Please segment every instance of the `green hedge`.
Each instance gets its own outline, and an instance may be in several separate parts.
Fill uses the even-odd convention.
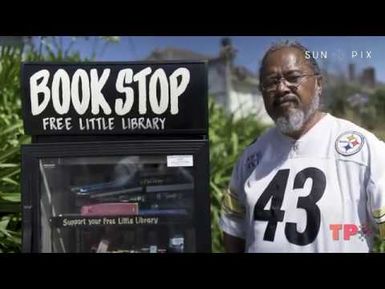
[[[21,111],[20,67],[23,60],[28,61],[41,60],[52,61],[65,60],[80,61],[80,57],[78,53],[63,53],[63,49],[58,46],[53,49],[47,45],[44,56],[33,47],[20,47],[0,46],[0,252],[21,252],[21,218],[20,201],[21,197],[20,174],[20,166],[21,160],[20,145],[30,143],[30,137],[24,134]]]
[[[210,153],[210,183],[211,205],[212,237],[212,248],[213,252],[224,252],[223,248],[221,232],[218,225],[220,214],[220,205],[223,193],[227,189],[233,166],[244,148],[253,142],[266,128],[255,120],[255,116],[251,115],[245,118],[235,119],[233,115],[227,113],[210,99],[209,104],[209,131]]]

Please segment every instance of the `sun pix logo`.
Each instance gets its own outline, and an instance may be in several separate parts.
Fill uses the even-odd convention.
[[[349,131],[341,134],[337,139],[335,145],[336,151],[340,154],[345,156],[349,156],[354,154],[360,151],[363,146],[365,139],[363,135],[357,132],[353,131]]]

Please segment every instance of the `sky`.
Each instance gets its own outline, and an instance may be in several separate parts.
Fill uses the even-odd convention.
[[[353,36],[297,36],[293,37],[287,36],[229,36],[238,52],[234,63],[247,67],[251,72],[256,72],[263,54],[272,43],[282,40],[297,40],[307,47],[314,57],[318,57],[317,61],[322,68],[326,68],[330,71],[347,73],[348,63],[355,63],[357,74],[364,68],[370,66],[375,68],[377,81],[385,82],[385,37],[369,36],[361,36],[357,37]],[[95,52],[95,61],[122,61],[141,60],[145,58],[156,48],[162,48],[173,47],[187,49],[199,53],[211,56],[217,56],[219,51],[222,36],[120,36],[118,42],[106,44],[100,37],[89,37],[87,40],[82,37],[76,37],[72,47],[75,50],[79,51],[82,57],[90,57]],[[59,39],[64,47],[69,45],[74,38],[60,36]],[[35,43],[39,44],[40,38],[35,36]]]

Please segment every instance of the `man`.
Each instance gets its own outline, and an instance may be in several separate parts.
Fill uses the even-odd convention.
[[[373,239],[378,230],[384,231],[380,224],[385,222],[385,144],[368,131],[348,121],[336,118],[319,110],[319,100],[322,93],[322,77],[315,59],[306,57],[306,49],[298,43],[283,43],[270,48],[263,58],[260,70],[260,86],[267,112],[275,122],[276,126],[270,129],[244,151],[233,170],[229,191],[225,195],[223,201],[223,211],[220,224],[223,231],[226,252],[370,252],[373,247]]]

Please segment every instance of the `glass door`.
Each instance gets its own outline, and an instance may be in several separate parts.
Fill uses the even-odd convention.
[[[40,192],[40,227],[41,245],[40,252],[113,252],[145,253],[192,252],[196,251],[196,231],[194,225],[194,170],[192,155],[154,155],[112,156],[53,157],[39,158]]]

